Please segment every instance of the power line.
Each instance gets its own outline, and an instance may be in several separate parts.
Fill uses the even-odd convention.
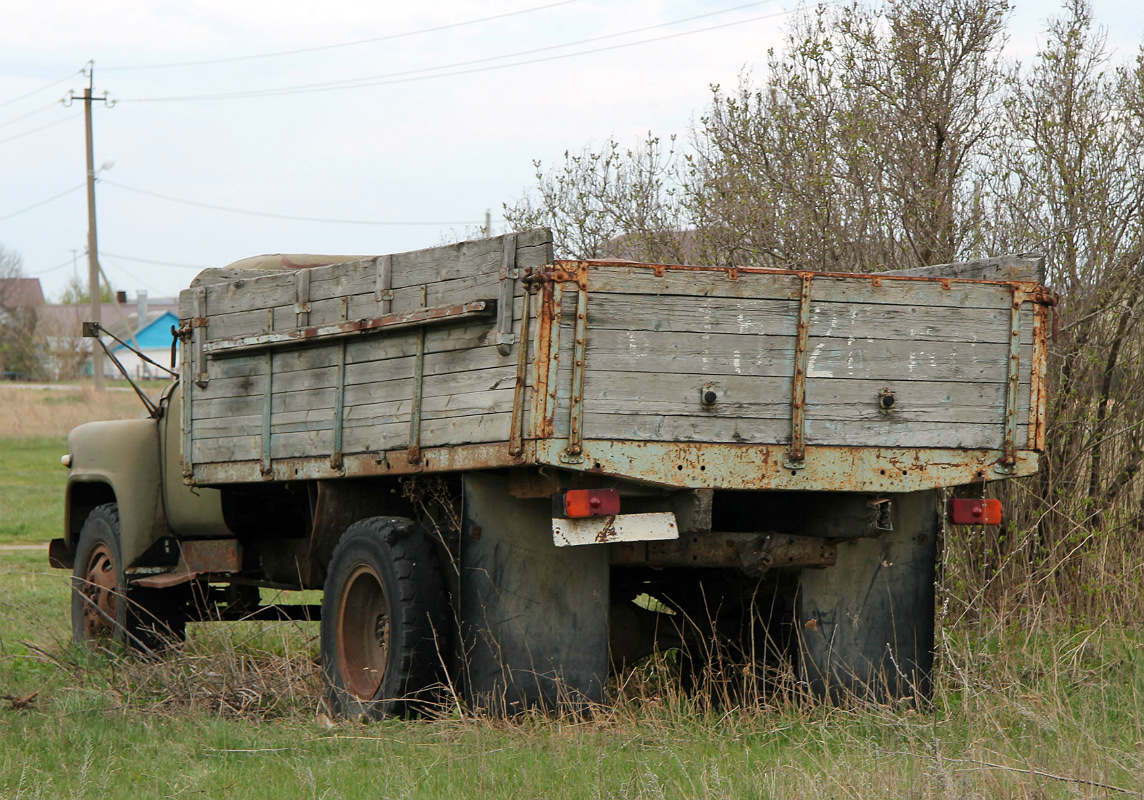
[[[652,38],[514,62],[421,75],[416,74],[450,69],[457,67],[571,47],[679,24],[752,6],[764,4],[762,0],[731,8],[636,29],[598,36],[559,45],[552,45],[508,54],[414,70],[323,83],[305,84],[239,92],[144,98],[127,98],[128,102],[158,102],[258,98],[372,87],[469,74],[547,62],[658,42],[784,16],[790,13],[786,10]]]
[[[58,102],[54,102],[47,105],[9,120],[0,124],[0,128],[8,126],[27,118],[40,114],[57,106]]]
[[[13,104],[72,79],[77,72],[73,72],[62,78],[39,87],[26,93],[0,103],[0,108]]]
[[[75,260],[73,256],[64,262],[48,268],[27,273],[29,277],[37,277],[57,271],[65,267],[73,265]]]
[[[130,71],[212,65],[296,55],[333,49],[356,46],[409,37],[488,22],[571,4],[577,0],[561,0],[545,5],[532,7],[516,11],[454,23],[364,39],[297,49],[215,59],[116,67],[104,67],[103,71]]]
[[[209,268],[203,265],[172,262],[134,257],[102,251],[101,255],[109,256],[113,258],[133,262],[144,264],[170,267],[194,269],[205,269]]]
[[[55,126],[71,121],[72,117],[69,116],[23,132],[0,140],[0,144],[7,143]]]
[[[157,293],[161,291],[155,286],[141,279],[136,275],[124,268],[122,264],[117,263],[117,257],[107,253],[106,251],[101,251],[101,263],[106,256],[111,256],[110,261],[115,267],[117,271],[125,275],[138,285]],[[105,279],[110,286],[110,283],[105,272],[104,274]]]
[[[464,221],[398,221],[352,220],[277,214],[236,208],[187,200],[124,185],[102,178],[101,183],[126,191],[180,204],[224,212],[292,221],[374,226],[439,226],[480,224],[472,220]]]
[[[0,221],[4,221],[32,210],[47,204],[85,187],[86,184],[79,184],[64,191],[14,212],[12,212],[4,216],[0,217]]]

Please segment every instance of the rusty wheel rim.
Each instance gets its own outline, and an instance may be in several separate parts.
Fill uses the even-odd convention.
[[[110,547],[106,544],[101,543],[94,547],[88,559],[80,591],[84,599],[82,615],[85,638],[91,640],[113,636],[115,629],[119,602],[117,572],[115,561]]]
[[[370,700],[376,697],[385,675],[390,636],[390,617],[387,599],[378,573],[370,566],[358,565],[349,576],[339,604],[337,616],[337,651],[345,689],[358,700]]]

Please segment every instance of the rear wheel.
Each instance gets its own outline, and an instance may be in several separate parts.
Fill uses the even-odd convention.
[[[404,518],[376,517],[357,522],[346,530],[333,553],[327,574],[322,604],[321,654],[323,669],[334,710],[343,716],[380,718],[420,711],[432,700],[432,693],[440,684],[446,655],[448,604],[442,573],[427,537],[413,521]]]
[[[85,521],[78,541],[72,581],[71,615],[74,641],[94,650],[112,645],[150,652],[159,649],[172,639],[181,639],[185,634],[185,611],[169,592],[127,588],[121,554],[119,516],[116,504],[110,503],[93,508]]]

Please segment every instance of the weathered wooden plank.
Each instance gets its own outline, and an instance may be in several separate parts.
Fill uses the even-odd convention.
[[[209,331],[210,341],[268,333],[294,330],[298,327],[292,302],[287,298],[274,298],[277,300],[264,308],[212,314]],[[381,301],[376,299],[376,291],[312,300],[309,325],[329,325],[348,319],[370,319],[382,316]],[[429,307],[442,306],[495,298],[499,291],[499,283],[494,276],[476,276],[468,278],[429,284],[426,288],[426,302]],[[390,313],[402,313],[420,307],[420,287],[407,287],[393,290]],[[271,326],[268,309],[273,309],[273,326]]]
[[[761,377],[785,377],[793,374],[794,337],[748,337],[729,334],[688,334],[641,331],[597,330],[590,334],[586,359],[589,370],[602,363],[618,371],[666,374],[687,373],[702,375],[749,375]],[[844,377],[874,380],[910,380],[1000,382],[1005,380],[1008,349],[1005,345],[988,343],[890,342],[874,347],[852,347],[843,339],[815,337],[810,339],[808,377]],[[1022,346],[1021,361],[1031,359],[1031,346]]]
[[[392,285],[395,295],[394,311],[402,310],[396,301],[400,289],[461,279],[470,279],[479,274],[498,274],[503,247],[502,236],[391,255]],[[262,274],[248,280],[241,279],[207,286],[211,314],[231,314],[284,305],[293,285],[293,272]],[[319,301],[350,295],[370,295],[375,291],[376,262],[372,258],[335,265],[311,267],[311,299]],[[551,235],[543,228],[517,234],[517,266],[523,268],[543,265],[552,262]],[[180,316],[185,319],[183,298],[180,294]]]
[[[1045,257],[1038,253],[1021,253],[1004,255],[996,258],[925,266],[907,269],[885,271],[877,274],[890,275],[1000,281],[1016,281],[1043,284],[1045,276]]]
[[[505,357],[498,353],[495,345],[490,344],[475,349],[437,352],[427,356],[425,362],[425,376],[451,375],[495,369],[502,370],[509,380],[515,380],[515,353]],[[347,363],[345,376],[347,387],[363,384],[370,384],[413,377],[412,356],[382,360]],[[275,363],[274,386],[275,392],[310,391],[333,387],[337,374],[337,366],[333,365],[305,370],[285,370],[279,373],[277,359]],[[206,388],[196,392],[195,404],[214,399],[243,396],[264,391],[264,377],[258,374],[244,377],[212,379]]]
[[[627,265],[593,265],[588,274],[589,291],[622,294],[670,295],[770,299],[796,301],[801,290],[799,274],[739,272],[736,280],[729,279],[727,269],[667,269],[658,277],[650,268]],[[946,290],[942,281],[886,277],[874,281],[875,276],[834,277],[815,276],[812,286],[812,303],[832,302],[966,308],[1003,309],[1011,305],[1011,293],[1006,286],[998,284],[950,281]]]
[[[697,417],[736,416],[769,419],[790,419],[790,378],[759,378],[735,375],[712,381],[704,376],[684,375],[664,375],[650,382],[646,375],[600,369],[587,371],[585,382],[585,408],[600,413],[633,413],[692,415]],[[1004,406],[1005,387],[1003,383],[965,383],[908,381],[903,383],[847,379],[810,379],[806,396],[808,416],[824,419],[847,420],[880,420],[890,415],[907,421],[976,422],[992,420],[1000,421]],[[888,387],[896,394],[893,411],[883,412],[879,404],[880,392]],[[719,398],[713,407],[706,409],[700,401],[701,389],[711,386]],[[1028,413],[1028,387],[1026,383],[1018,411]]]
[[[797,304],[789,301],[736,298],[594,294],[589,297],[589,322],[591,330],[648,330],[660,332],[723,333],[750,336],[790,336],[797,325]],[[967,309],[944,307],[907,307],[867,304],[811,302],[811,335],[873,340],[964,341],[1008,343],[1010,333],[1008,309]],[[1022,343],[1032,343],[1032,308],[1023,309]]]

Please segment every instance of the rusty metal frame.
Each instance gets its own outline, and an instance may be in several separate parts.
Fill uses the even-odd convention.
[[[510,437],[509,452],[517,456],[523,451],[525,404],[527,381],[528,358],[530,342],[530,320],[532,287],[526,284],[522,299],[522,314],[519,338],[517,342],[517,369],[510,426]]]
[[[563,282],[541,279],[536,281],[540,286],[541,301],[538,316],[537,344],[535,357],[537,374],[532,405],[530,438],[543,439],[553,436],[557,389]]]
[[[182,473],[185,481],[193,480],[194,474],[193,462],[191,457],[193,424],[192,407],[194,393],[191,389],[192,385],[191,376],[193,372],[193,365],[186,346],[187,339],[184,337],[184,357],[181,366],[182,375],[180,379],[182,385],[174,390],[181,392],[182,407],[180,424],[181,428],[181,453]]]
[[[586,342],[587,330],[587,290],[582,281],[577,288],[577,303],[574,330],[574,346],[569,407],[569,432],[564,461],[574,462],[581,460]]]
[[[331,340],[365,333],[386,332],[435,324],[450,323],[471,318],[489,316],[496,312],[497,300],[477,300],[466,303],[428,308],[423,305],[415,310],[368,319],[261,334],[214,341],[204,345],[204,351],[218,358],[236,355],[269,348],[324,343]]]
[[[508,356],[515,341],[515,336],[513,332],[513,300],[516,275],[517,238],[516,233],[504,235],[502,242],[502,256],[499,274],[499,292],[497,314],[497,329],[495,341],[499,355]]]
[[[207,312],[207,296],[205,287],[198,287],[193,290],[193,297],[194,317],[191,322],[193,342],[194,362],[197,369],[194,382],[199,388],[205,388],[208,381],[207,363],[205,356],[207,344],[206,339],[208,321]]]
[[[1010,331],[1006,383],[1004,419],[1004,434],[1002,444],[1002,456],[999,463],[1002,469],[1010,470],[1016,462],[1016,456],[1018,417],[1017,408],[1020,379],[1020,325],[1021,309],[1025,299],[1024,292],[1015,284],[1012,288],[1012,301],[1010,311]]]
[[[1047,388],[1045,384],[1048,367],[1048,345],[1049,315],[1054,313],[1048,305],[1038,304],[1034,306],[1034,323],[1033,346],[1030,381],[1031,387],[1027,447],[1032,450],[1042,451],[1045,447],[1045,436],[1047,409]]]
[[[333,451],[330,457],[330,466],[336,470],[341,470],[344,464],[343,447],[345,404],[345,387],[346,353],[347,343],[345,339],[338,343],[335,385],[335,400],[333,412]]]
[[[151,588],[167,588],[187,583],[202,575],[233,574],[241,571],[242,563],[242,545],[237,539],[212,539],[210,540],[183,540],[179,542],[180,554],[178,563],[173,571],[156,575],[150,574],[139,577],[128,576],[129,582],[133,585]]]
[[[268,350],[265,354],[265,390],[262,429],[262,458],[260,464],[260,472],[262,477],[266,478],[272,476],[272,420],[273,398],[273,351]]]
[[[1003,453],[1000,449],[904,448],[837,446],[820,445],[808,449],[802,470],[786,467],[787,446],[779,444],[753,444],[584,440],[582,465],[562,462],[563,442],[551,439],[534,442],[534,462],[673,488],[765,489],[882,492],[916,491],[1035,474],[1039,460],[1039,453],[1018,450],[1014,467],[1009,471],[999,463]]]
[[[408,458],[411,463],[415,463],[420,459],[421,447],[420,447],[425,356],[426,330],[424,326],[420,326],[418,330],[413,372],[413,393],[411,402]],[[427,285],[421,285],[421,308],[425,308],[427,300]]]
[[[790,444],[784,466],[789,469],[802,469],[806,456],[805,435],[806,413],[806,383],[809,353],[808,353],[812,273],[802,271],[799,275],[801,282],[791,396],[791,433]]]

